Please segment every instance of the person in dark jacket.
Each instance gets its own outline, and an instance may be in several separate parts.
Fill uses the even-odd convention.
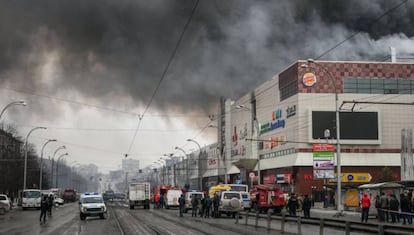
[[[48,197],[48,215],[51,216],[52,216],[52,212],[53,204],[54,201],[53,194],[50,194]]]
[[[390,211],[391,218],[391,222],[394,223],[397,221],[398,212],[400,204],[398,200],[394,194],[392,194],[389,203],[389,208],[391,212]]]
[[[46,216],[48,209],[48,200],[47,195],[44,195],[42,199],[41,200],[40,211],[41,209],[40,220],[40,224],[42,224],[42,221],[44,225],[46,222]]]
[[[403,219],[403,224],[406,224],[408,221],[408,224],[412,224],[412,218],[410,214],[412,209],[412,203],[410,197],[408,196],[408,192],[404,192],[403,196],[400,201],[401,215]]]
[[[309,199],[308,195],[305,195],[303,201],[302,207],[304,212],[304,217],[306,218],[310,218],[310,214],[311,204],[312,204],[310,199]]]
[[[289,199],[287,205],[288,210],[289,208],[289,215],[292,216],[296,217],[296,212],[298,205],[297,199],[294,193],[291,193],[291,195]]]
[[[219,217],[219,213],[218,209],[220,201],[220,199],[218,195],[216,193],[213,198],[213,218],[217,218]]]
[[[210,197],[208,196],[210,195],[206,195],[206,197],[204,203],[205,203],[204,210],[204,216],[205,218],[209,218],[210,216],[210,212],[212,201]]]
[[[185,209],[185,198],[184,194],[181,194],[181,195],[178,201],[179,203],[179,213],[180,217],[183,217],[183,213]]]
[[[199,205],[199,201],[197,197],[196,198],[196,194],[193,194],[192,197],[191,201],[192,207],[192,217],[197,217],[197,214]]]

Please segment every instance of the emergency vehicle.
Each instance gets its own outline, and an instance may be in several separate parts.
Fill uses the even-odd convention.
[[[273,213],[280,213],[283,208],[286,204],[285,196],[285,192],[277,186],[270,185],[266,185],[262,184],[263,185],[255,185],[250,191],[250,199],[252,204],[252,208],[266,213],[269,209],[273,209]]]
[[[85,193],[80,196],[79,204],[80,218],[81,220],[85,220],[87,216],[99,216],[101,219],[105,219],[107,214],[107,209],[105,204],[103,198],[102,194],[95,192],[97,193]]]

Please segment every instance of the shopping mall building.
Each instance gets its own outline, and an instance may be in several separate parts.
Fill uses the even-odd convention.
[[[204,188],[219,181],[236,182],[278,184],[286,190],[299,193],[315,195],[315,192],[330,191],[332,199],[336,188],[336,179],[331,179],[338,171],[336,157],[338,152],[336,138],[338,131],[340,136],[340,169],[343,174],[342,181],[343,193],[350,188],[354,188],[360,184],[377,182],[386,175],[387,169],[390,176],[397,181],[401,180],[402,146],[404,142],[409,143],[408,160],[405,164],[412,165],[412,152],[410,130],[414,128],[414,63],[319,61],[297,61],[269,80],[235,101],[222,99],[218,117],[218,141],[213,155],[207,154],[205,162],[199,166],[207,170],[202,172]],[[325,154],[319,155],[314,152],[324,151],[314,147],[318,144],[332,144],[327,151],[333,155]],[[403,129],[408,129],[406,137],[402,137]],[[339,123],[336,122],[336,110],[339,114]],[[211,159],[222,159],[217,161]]]

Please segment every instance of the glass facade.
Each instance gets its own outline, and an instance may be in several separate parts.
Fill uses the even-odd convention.
[[[371,78],[344,78],[344,93],[356,93],[377,94],[414,94],[414,80],[381,79]]]

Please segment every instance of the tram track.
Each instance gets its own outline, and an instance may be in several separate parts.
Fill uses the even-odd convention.
[[[225,234],[231,235],[234,234],[252,234],[252,231],[247,230],[241,226],[235,226],[233,222],[224,224],[216,223],[215,219],[208,219],[184,217],[178,217],[178,210],[174,210],[177,214],[176,218],[172,216],[172,211],[166,210],[143,210],[139,209],[135,210],[129,210],[127,206],[118,202],[110,206],[114,216],[122,235],[137,234],[175,235],[180,234],[208,235]],[[143,213],[137,213],[138,211]]]

